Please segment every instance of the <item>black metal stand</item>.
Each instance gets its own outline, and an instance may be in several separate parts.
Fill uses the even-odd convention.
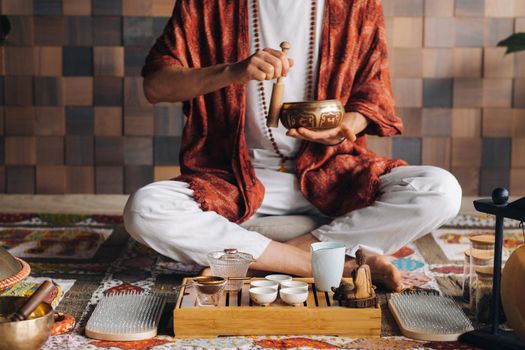
[[[491,312],[492,322],[490,327],[483,328],[463,334],[460,338],[461,341],[477,346],[484,349],[504,349],[514,350],[525,349],[525,342],[517,337],[513,332],[505,332],[499,329],[500,321],[501,285],[501,272],[503,240],[503,228],[504,218],[508,218],[520,221],[525,221],[525,207],[523,198],[511,203],[507,203],[508,197],[508,191],[505,189],[495,189],[492,195],[492,199],[482,199],[474,201],[475,210],[485,213],[496,215],[494,256],[493,293],[491,303]]]

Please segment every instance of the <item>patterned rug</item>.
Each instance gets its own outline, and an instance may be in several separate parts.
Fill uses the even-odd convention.
[[[461,343],[437,343],[419,342],[401,337],[398,328],[387,309],[385,294],[381,295],[383,312],[382,337],[378,339],[311,336],[285,337],[226,337],[211,339],[175,339],[173,335],[169,315],[178,295],[172,289],[180,284],[183,277],[196,275],[201,270],[200,266],[179,263],[162,256],[132,240],[124,230],[121,216],[98,216],[38,214],[0,214],[0,244],[17,256],[23,257],[30,263],[32,270],[31,277],[3,295],[26,295],[31,293],[44,278],[51,278],[59,285],[52,301],[58,311],[73,315],[78,322],[71,333],[50,337],[43,349],[197,349],[207,348],[270,349],[330,349],[334,348],[357,349],[473,349]],[[461,292],[462,263],[456,259],[467,236],[482,229],[489,231],[494,222],[490,217],[460,216],[443,228],[399,250],[393,257],[393,263],[402,271],[404,282],[422,287],[440,290],[444,295],[458,296]],[[91,312],[103,295],[121,291],[154,292],[166,295],[168,304],[162,318],[158,337],[146,341],[132,342],[107,342],[93,340],[83,336],[83,330]],[[509,239],[507,243],[509,250],[521,241],[522,237],[516,227],[509,223]]]

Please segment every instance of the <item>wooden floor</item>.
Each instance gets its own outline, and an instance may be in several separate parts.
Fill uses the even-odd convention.
[[[9,213],[63,213],[121,215],[128,197],[128,195],[83,195],[0,195],[0,212]],[[464,197],[462,203],[461,213],[466,214],[475,213],[472,203],[475,197]]]

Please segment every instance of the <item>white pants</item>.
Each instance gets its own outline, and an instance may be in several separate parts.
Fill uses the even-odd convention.
[[[381,255],[393,253],[408,243],[437,228],[456,215],[460,209],[462,192],[457,180],[448,171],[430,166],[406,166],[396,168],[381,178],[380,195],[372,205],[333,219],[331,223],[315,230],[311,233],[321,241],[335,241],[345,243],[351,256],[360,247],[369,253]],[[241,251],[249,253],[258,259],[271,240],[256,232],[247,230],[212,211],[202,211],[192,195],[192,191],[185,182],[174,181],[159,181],[145,186],[129,197],[124,212],[125,227],[132,237],[163,255],[182,262],[191,262],[207,266],[206,253],[233,247]],[[265,185],[266,193],[263,202],[256,215],[288,215],[297,214],[320,215],[316,208],[305,199],[299,190],[295,175],[268,170],[256,170],[257,175]]]

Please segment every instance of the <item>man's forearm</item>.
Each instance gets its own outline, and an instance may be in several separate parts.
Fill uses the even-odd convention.
[[[147,100],[152,103],[165,102],[178,102],[183,101],[218,90],[237,81],[230,64],[222,64],[203,68],[198,68],[168,67],[155,72],[144,79],[144,90]]]

